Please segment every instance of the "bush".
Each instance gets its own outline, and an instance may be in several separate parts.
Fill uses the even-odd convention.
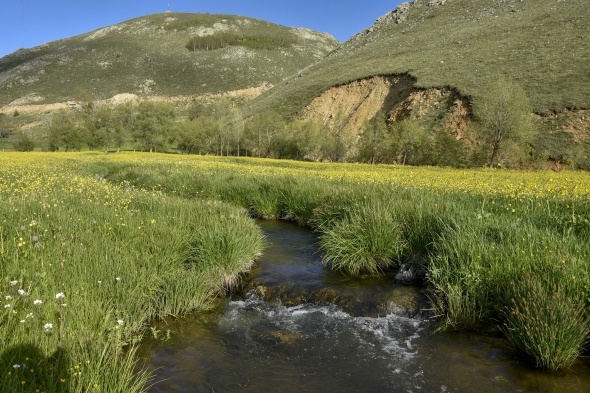
[[[35,142],[32,137],[23,131],[19,131],[12,135],[12,143],[14,150],[24,152],[33,151],[35,147]]]

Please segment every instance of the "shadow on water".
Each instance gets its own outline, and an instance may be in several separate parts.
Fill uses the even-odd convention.
[[[323,268],[312,232],[284,222],[260,222],[269,240],[269,246],[250,277],[245,282],[242,295],[226,301],[213,311],[158,324],[157,329],[173,331],[169,341],[147,339],[141,349],[140,354],[159,382],[152,387],[151,392],[410,392],[577,392],[590,391],[590,361],[579,361],[573,369],[558,375],[537,371],[515,360],[499,337],[433,334],[430,322],[421,311],[425,300],[420,289],[395,283],[391,275],[380,279],[358,279],[347,277]]]

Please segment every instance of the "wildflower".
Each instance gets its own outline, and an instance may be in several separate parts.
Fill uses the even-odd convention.
[[[27,320],[24,319],[20,320],[20,323],[25,323],[26,321]]]
[[[33,317],[33,313],[28,313],[25,318],[28,319],[28,318],[32,318]]]
[[[53,327],[53,324],[51,323],[47,323],[44,325],[44,329],[47,331],[45,332],[49,332]]]
[[[4,307],[6,309],[11,307],[11,305],[9,304],[5,304]]]
[[[17,369],[21,367],[21,365],[19,364],[15,364],[14,363],[13,368]]]
[[[24,296],[26,295],[26,292],[22,289],[20,289],[17,291],[19,295]]]
[[[56,299],[60,299],[65,298],[65,294],[62,292],[60,292],[56,294],[55,297]]]
[[[118,318],[117,323],[119,326],[123,326],[124,324],[124,320],[120,319],[119,320]]]
[[[119,281],[122,279],[119,277],[114,278],[117,280],[115,281]]]
[[[43,301],[39,299],[35,300],[34,300],[33,304],[35,305],[39,305],[43,303]]]
[[[8,295],[4,298],[7,300],[12,300],[13,299],[12,296]]]
[[[14,286],[18,284],[18,280],[12,280],[14,281],[10,281],[10,286]]]

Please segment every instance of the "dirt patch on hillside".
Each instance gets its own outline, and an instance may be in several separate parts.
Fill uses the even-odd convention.
[[[349,129],[358,131],[366,120],[372,118],[380,111],[396,107],[412,93],[418,90],[414,87],[415,79],[410,76],[377,76],[367,79],[358,80],[347,84],[330,88],[312,101],[304,110],[301,116],[305,119],[315,117],[322,119],[326,124],[331,125],[339,114],[346,117]]]
[[[541,122],[546,124],[545,126],[555,132],[565,132],[571,134],[575,142],[579,143],[590,140],[590,110],[584,109],[570,110],[566,109],[557,113],[538,117]]]
[[[345,118],[347,129],[352,133],[359,133],[365,121],[372,118],[381,111],[385,112],[390,122],[394,122],[407,118],[424,121],[437,128],[445,128],[453,130],[458,139],[462,138],[465,134],[467,129],[467,120],[471,112],[469,101],[455,90],[448,88],[437,88],[423,89],[415,86],[416,79],[409,75],[398,75],[396,76],[380,76],[354,81],[344,85],[332,87],[313,100],[303,111],[301,117],[305,119],[315,117],[319,118],[326,124],[333,126],[335,121]]]
[[[242,97],[248,99],[253,99],[273,86],[269,84],[264,84],[260,86],[214,94],[175,96],[140,96],[135,94],[127,93],[118,94],[106,100],[96,100],[96,105],[101,106],[105,105],[114,106],[120,105],[129,102],[152,101],[175,103],[189,103],[195,100],[201,100],[206,102],[215,100],[224,97]],[[30,96],[25,100],[15,101],[10,104],[0,108],[0,113],[9,114],[13,114],[15,110],[21,113],[34,114],[45,113],[68,108],[73,104],[78,107],[80,104],[76,102],[68,102],[45,104],[31,104]]]

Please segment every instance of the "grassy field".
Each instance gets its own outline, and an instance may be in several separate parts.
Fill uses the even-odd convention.
[[[151,319],[204,309],[215,295],[233,284],[241,272],[247,270],[262,247],[261,232],[247,216],[290,219],[319,231],[326,264],[352,274],[371,275],[409,261],[416,263],[436,305],[440,329],[478,329],[498,324],[516,350],[541,367],[555,369],[571,364],[583,348],[588,335],[587,313],[590,302],[590,220],[590,175],[576,172],[525,172],[490,170],[461,171],[449,169],[312,163],[244,158],[236,159],[156,154],[44,153],[3,153],[0,157],[0,290],[3,302],[0,318],[0,334],[6,338],[0,351],[0,390],[30,392],[143,391],[149,377],[134,374],[134,348]]]
[[[262,248],[262,233],[241,209],[213,201],[190,201],[152,191],[138,191],[128,184],[114,185],[83,171],[83,162],[93,156],[6,154],[0,156],[0,218],[0,290],[2,301],[0,316],[0,335],[4,338],[0,354],[0,391],[7,392],[131,392],[146,389],[146,375],[134,375],[134,349],[148,323],[153,319],[207,308],[215,294],[231,285],[240,273],[247,270]]]

